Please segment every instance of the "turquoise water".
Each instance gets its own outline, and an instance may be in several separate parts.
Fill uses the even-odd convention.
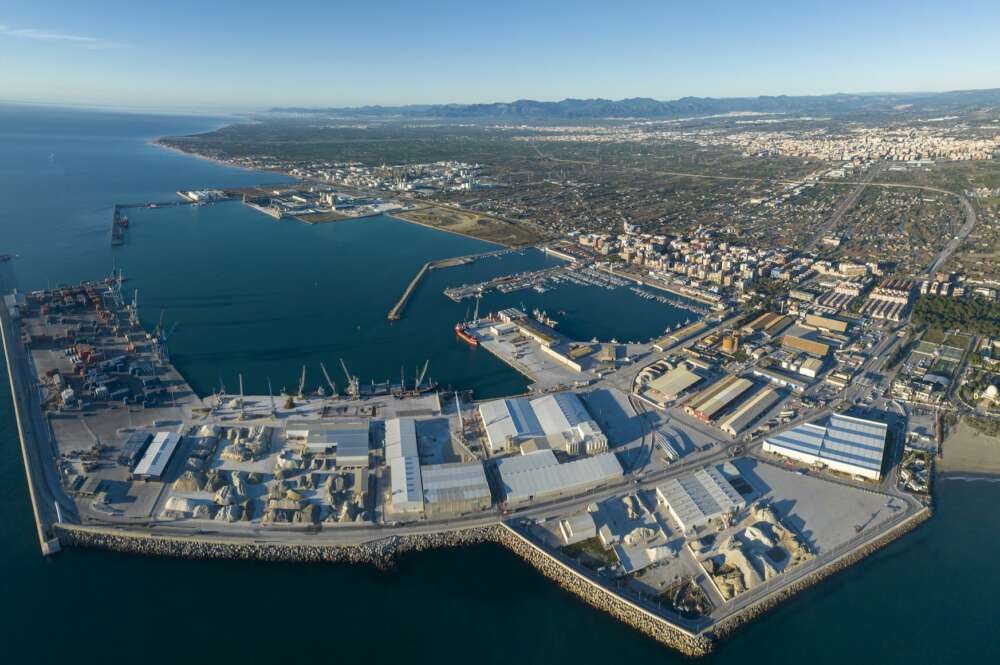
[[[511,554],[492,546],[408,555],[387,575],[366,567],[169,560],[72,549],[45,560],[38,554],[7,382],[0,391],[0,553],[6,580],[0,600],[0,636],[7,662],[275,662],[279,661],[548,663],[557,662],[686,662],[682,658],[586,606],[542,578]],[[473,251],[484,244],[384,218],[307,228],[228,205],[138,212],[126,246],[113,254],[141,291],[144,319],[180,320],[172,349],[178,363],[202,392],[211,391],[219,376],[243,371],[250,382],[295,383],[300,364],[333,363],[342,355],[359,375],[397,375],[403,357],[409,368],[430,355],[434,377],[457,383],[472,379],[477,393],[499,393],[523,385],[523,380],[489,355],[451,340],[449,324],[467,308],[440,295],[446,285],[483,279],[496,270],[543,266],[548,258],[530,255],[433,272],[398,323],[385,322],[385,313],[420,264],[432,256]],[[707,663],[939,663],[992,660],[1000,535],[995,513],[1000,484],[941,482],[939,515],[918,531],[797,597],[724,642]],[[103,276],[112,264],[107,228],[112,202],[168,198],[175,189],[275,182],[279,177],[225,168],[146,145],[156,135],[209,129],[219,120],[0,107],[0,253],[16,252],[16,275],[25,288]],[[564,288],[543,295],[527,292],[484,298],[484,306],[543,303],[573,336],[646,337],[670,322],[651,319],[650,303],[595,289]],[[374,232],[380,244],[353,242]],[[376,283],[399,279],[380,290]]]

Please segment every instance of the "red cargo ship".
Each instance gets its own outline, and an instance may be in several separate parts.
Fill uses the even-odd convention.
[[[470,334],[462,323],[456,323],[454,329],[456,334],[460,339],[473,346],[478,346],[479,342],[477,338]]]

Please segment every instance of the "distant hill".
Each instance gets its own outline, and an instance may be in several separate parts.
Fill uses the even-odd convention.
[[[902,93],[836,94],[816,96],[771,96],[732,98],[687,97],[675,100],[661,101],[649,98],[632,98],[619,100],[597,99],[566,99],[555,102],[520,100],[507,103],[345,107],[332,108],[277,107],[270,110],[276,113],[319,114],[355,117],[403,117],[420,118],[540,120],[599,118],[670,118],[738,112],[836,114],[867,112],[883,113],[903,110],[913,112],[969,110],[1000,105],[1000,89],[990,89],[937,93]]]

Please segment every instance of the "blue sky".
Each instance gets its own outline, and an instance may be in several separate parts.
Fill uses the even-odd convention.
[[[153,4],[142,0],[89,2],[4,0],[0,5],[0,99],[167,109],[246,110],[281,105],[344,105],[508,101],[521,98],[555,100],[567,97],[716,97],[844,92],[939,90],[1000,87],[1000,2],[841,1],[820,3],[773,0],[766,2],[598,2],[496,1],[491,3],[376,0],[306,2],[183,0]]]

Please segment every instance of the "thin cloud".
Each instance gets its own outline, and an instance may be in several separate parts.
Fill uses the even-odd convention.
[[[13,28],[6,25],[0,24],[0,36],[5,36],[54,43],[60,43],[92,50],[99,50],[117,48],[128,48],[128,44],[120,43],[89,36],[70,34],[52,30],[32,28]]]

